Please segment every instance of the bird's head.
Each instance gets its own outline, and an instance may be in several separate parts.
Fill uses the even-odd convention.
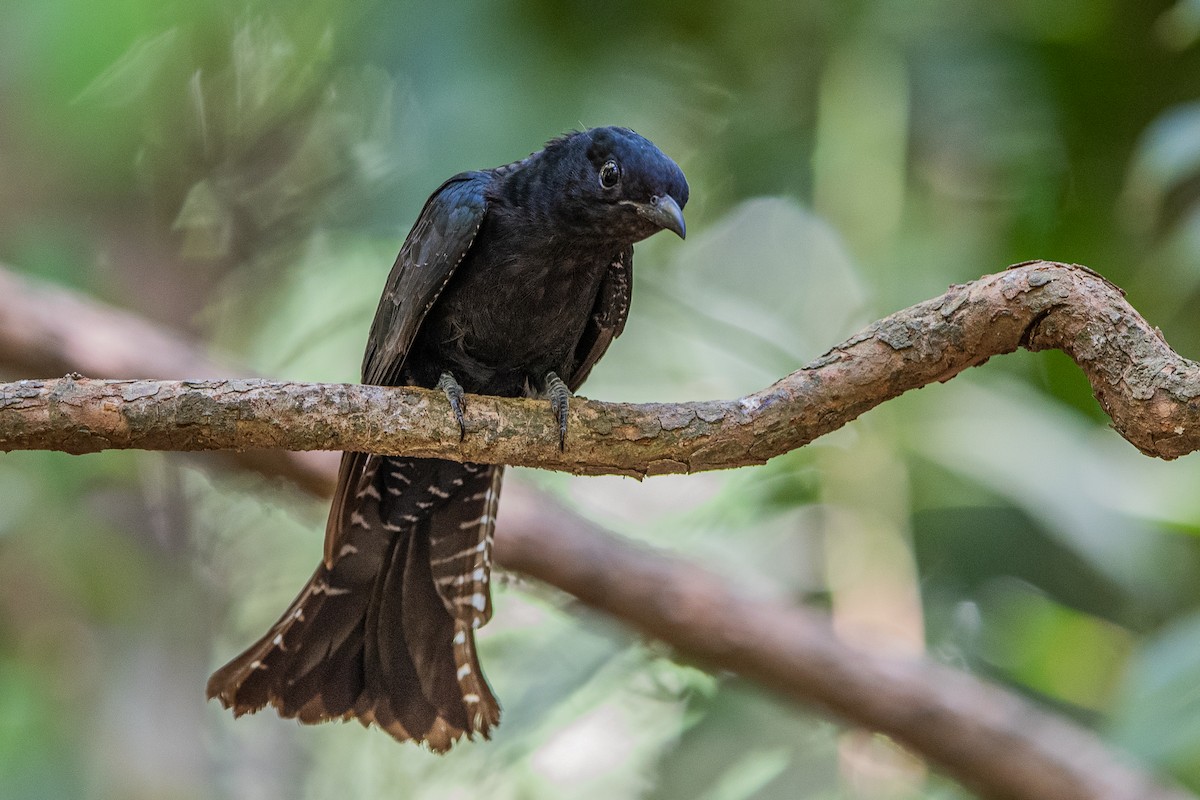
[[[565,210],[571,217],[572,227],[603,231],[606,236],[635,243],[663,229],[673,231],[682,238],[686,231],[682,210],[688,199],[688,185],[681,168],[649,140],[626,128],[604,127],[571,134],[551,144],[546,153],[560,148],[558,165],[563,184]]]

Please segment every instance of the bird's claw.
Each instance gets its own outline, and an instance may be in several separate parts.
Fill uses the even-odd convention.
[[[572,394],[569,388],[554,372],[549,372],[546,378],[546,391],[551,403],[552,410],[558,422],[559,444],[560,451],[565,451],[565,440],[567,431],[569,403]]]
[[[465,438],[466,428],[464,414],[464,390],[451,373],[447,371],[440,375],[437,386],[446,396],[457,421],[460,431],[460,442]]]

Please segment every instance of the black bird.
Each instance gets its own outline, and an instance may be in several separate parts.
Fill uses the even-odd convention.
[[[463,172],[447,180],[427,201],[392,267],[370,332],[362,369],[364,384],[442,387],[464,433],[462,393],[550,398],[564,444],[568,398],[623,329],[630,304],[633,244],[664,228],[684,237],[688,186],[680,168],[649,141],[627,128],[607,127],[564,135],[524,160],[490,170]],[[399,741],[415,740],[440,753],[462,736],[488,735],[501,712],[476,658],[474,631],[492,615],[489,585],[493,532],[503,466],[345,452],[326,530],[324,559],[307,585],[267,635],[211,676],[206,691],[240,716],[273,704],[281,715],[308,723],[353,718],[380,726]]]

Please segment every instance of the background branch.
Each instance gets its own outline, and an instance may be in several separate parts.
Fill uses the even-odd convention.
[[[506,566],[545,581],[713,669],[731,671],[802,704],[815,704],[850,722],[888,734],[933,761],[984,797],[1030,800],[1149,800],[1192,797],[1188,793],[1160,786],[1109,749],[1095,734],[1039,709],[1017,695],[927,659],[858,647],[837,637],[823,616],[779,601],[746,597],[710,571],[616,537],[542,496],[529,497],[524,486],[511,493],[508,486],[499,517],[496,557]]]
[[[460,447],[440,443],[455,440],[436,395],[419,391],[227,381],[207,386],[156,382],[27,381],[5,387],[0,400],[0,439],[5,447],[36,447],[39,436],[71,452],[152,444],[164,449],[291,443],[290,420],[322,419],[305,446],[349,447],[461,458],[477,456],[585,471],[626,471],[618,458],[631,455],[636,473],[712,468],[759,461],[828,431],[908,388],[948,377],[1001,351],[1062,346],[1081,364],[1120,431],[1145,452],[1169,458],[1195,447],[1186,400],[1196,395],[1195,365],[1174,354],[1109,285],[1083,268],[1041,262],[980,280],[883,320],[788,378],[739,402],[644,406],[576,403],[571,446],[566,455],[539,444],[521,452],[521,436],[540,436],[550,425],[541,404],[473,398],[472,417],[497,423],[494,433],[477,431]],[[1162,786],[1112,753],[1097,737],[1008,692],[924,659],[865,651],[838,639],[821,616],[776,601],[746,598],[706,571],[622,540],[518,485],[507,488],[496,539],[500,563],[548,582],[715,669],[734,671],[802,703],[816,704],[847,720],[890,734],[984,795],[999,798],[1182,798],[1190,795]],[[9,338],[0,352],[12,364],[55,363],[54,369],[94,369],[40,342],[43,353],[24,351]],[[383,433],[384,425],[411,424],[400,437]],[[4,325],[10,293],[0,293],[0,332]],[[330,481],[316,466],[310,488]],[[125,323],[113,317],[91,317],[89,323]],[[322,409],[323,392],[333,392],[334,405]],[[45,324],[70,324],[47,314]],[[120,368],[137,369],[136,356]]]

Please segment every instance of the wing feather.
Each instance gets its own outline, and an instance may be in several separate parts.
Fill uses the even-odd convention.
[[[572,391],[577,390],[587,378],[596,362],[603,356],[611,342],[623,332],[631,301],[633,248],[629,246],[620,252],[609,268],[602,281],[592,313],[576,350],[576,365],[567,384]]]
[[[449,179],[429,198],[400,251],[388,278],[371,329],[362,367],[363,383],[380,385],[396,385],[411,343],[425,316],[468,253],[483,222],[488,208],[486,189],[492,178],[492,172],[466,172]]]

